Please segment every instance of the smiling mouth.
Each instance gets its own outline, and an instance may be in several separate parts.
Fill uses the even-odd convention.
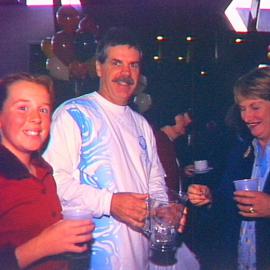
[[[132,85],[134,84],[134,80],[132,78],[128,77],[122,77],[115,79],[112,81],[121,85]]]
[[[251,130],[255,128],[261,124],[259,123],[249,123],[248,122],[247,127]]]
[[[29,136],[39,136],[41,132],[39,131],[29,130],[25,130],[24,133]]]

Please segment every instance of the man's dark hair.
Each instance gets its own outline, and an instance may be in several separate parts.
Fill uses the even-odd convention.
[[[111,47],[122,45],[126,45],[130,47],[134,48],[140,52],[140,53],[142,57],[142,49],[137,38],[134,33],[130,30],[124,27],[112,27],[105,33],[103,37],[98,43],[96,53],[96,60],[100,62],[100,63],[104,63],[106,61],[107,55],[107,50],[110,46]]]

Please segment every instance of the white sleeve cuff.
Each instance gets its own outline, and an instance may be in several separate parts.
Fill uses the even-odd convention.
[[[109,192],[111,191],[106,190],[106,192],[104,194],[103,209],[103,214],[109,216],[110,216],[111,203],[112,199],[113,193]]]

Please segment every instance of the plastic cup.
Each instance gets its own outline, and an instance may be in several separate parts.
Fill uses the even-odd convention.
[[[236,180],[235,179],[234,184],[236,191],[258,191],[258,179],[242,179],[240,180]]]
[[[88,220],[92,219],[92,213],[91,211],[87,209],[82,209],[76,208],[74,209],[66,209],[62,211],[63,219],[66,220]],[[75,260],[89,260],[91,251],[91,242],[87,243],[87,244],[89,248],[88,250],[82,253],[73,253],[71,252],[65,253],[65,255],[68,259]],[[83,245],[86,243],[79,243],[76,245]]]
[[[90,220],[92,218],[92,214],[90,210],[84,209],[80,209],[76,208],[78,209],[67,209],[62,211],[63,219],[68,220]]]

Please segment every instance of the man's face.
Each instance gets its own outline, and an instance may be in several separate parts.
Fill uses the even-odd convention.
[[[141,57],[140,52],[136,49],[127,45],[118,45],[120,46],[109,47],[107,50],[107,58],[104,63],[96,62],[97,73],[100,78],[100,86],[99,93],[105,98],[111,102],[118,105],[126,105],[136,89],[139,80],[140,74],[140,65]]]
[[[186,130],[189,125],[190,125],[192,121],[188,114],[189,113],[183,113],[185,114],[180,114],[176,116],[175,117],[175,123],[177,123],[173,126],[174,128],[174,130],[177,135],[177,137],[180,136],[182,136],[186,134]]]

